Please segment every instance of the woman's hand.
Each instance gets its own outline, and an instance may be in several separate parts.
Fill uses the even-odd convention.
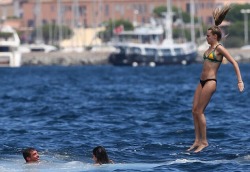
[[[238,88],[240,92],[243,92],[244,90],[244,85],[243,81],[239,81],[238,84]]]

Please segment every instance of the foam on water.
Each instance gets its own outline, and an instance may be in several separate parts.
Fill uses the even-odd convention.
[[[167,166],[171,167],[172,165],[185,164],[201,163],[202,164],[210,164],[215,165],[231,163],[240,163],[244,164],[250,162],[250,155],[245,156],[241,157],[231,160],[224,160],[226,159],[218,160],[211,160],[187,159],[178,159],[170,161],[159,163],[123,163],[99,165],[95,165],[88,163],[77,161],[73,161],[67,162],[60,159],[56,159],[53,157],[46,157],[54,161],[51,162],[47,160],[43,160],[38,163],[32,164],[26,164],[23,159],[17,158],[16,156],[2,159],[0,161],[0,171],[3,172],[59,172],[63,171],[72,172],[97,171],[108,171],[123,170],[128,171],[132,170],[141,171],[147,171],[147,170],[151,171],[158,167]]]

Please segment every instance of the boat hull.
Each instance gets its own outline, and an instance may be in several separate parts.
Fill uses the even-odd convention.
[[[21,53],[17,52],[0,52],[0,67],[20,67],[21,65]]]
[[[156,54],[151,56],[138,54],[115,53],[112,53],[109,58],[110,65],[111,64],[117,66],[150,66],[153,64],[155,64],[157,66],[163,65],[180,64],[184,65],[194,63],[196,62],[197,52],[190,52],[192,53],[176,55],[171,55],[161,56]]]

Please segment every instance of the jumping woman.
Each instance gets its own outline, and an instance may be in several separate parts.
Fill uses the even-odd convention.
[[[187,150],[190,151],[194,149],[196,153],[199,152],[208,146],[207,136],[206,131],[206,120],[204,112],[212,96],[216,89],[217,79],[217,73],[222,61],[224,56],[233,66],[238,80],[238,88],[241,93],[244,89],[244,85],[238,64],[225,48],[219,43],[222,37],[222,33],[220,28],[218,27],[224,19],[228,11],[231,9],[230,6],[223,6],[225,7],[215,9],[213,12],[213,16],[215,23],[215,25],[209,28],[207,31],[206,39],[208,44],[211,46],[206,50],[203,57],[204,59],[203,67],[200,78],[200,82],[197,87],[194,95],[192,111],[194,123],[195,133],[195,140],[192,146]]]

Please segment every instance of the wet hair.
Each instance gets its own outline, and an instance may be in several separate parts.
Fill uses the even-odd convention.
[[[228,12],[231,8],[229,5],[225,5],[227,6],[223,6],[222,8],[216,8],[213,12],[213,16],[215,24],[215,25],[209,28],[208,30],[211,30],[211,32],[213,35],[216,34],[218,38],[218,41],[220,41],[222,37],[222,33],[220,28],[219,27],[220,23],[221,24],[225,17]]]
[[[102,164],[109,164],[110,162],[110,161],[108,157],[107,153],[104,147],[100,146],[98,146],[93,149],[93,154],[96,158],[97,159],[97,163]]]
[[[23,153],[23,157],[27,162],[27,158],[31,156],[31,152],[36,151],[36,149],[30,147],[25,149],[24,149],[22,153]]]

